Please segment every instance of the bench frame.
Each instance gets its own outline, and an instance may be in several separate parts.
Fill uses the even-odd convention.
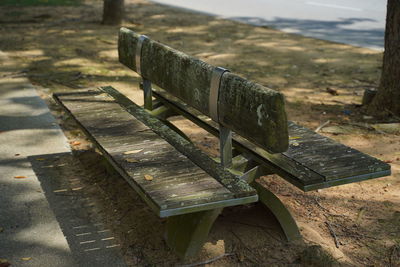
[[[164,235],[168,246],[182,258],[195,256],[206,240],[211,227],[222,210],[221,207],[217,209],[169,217],[168,216],[166,231]],[[233,158],[231,166],[227,170],[240,177],[252,186],[257,192],[259,201],[271,211],[279,222],[287,241],[297,240],[301,238],[300,232],[295,220],[289,211],[280,199],[269,190],[255,181],[258,177],[272,173],[267,169],[250,158],[245,158],[239,155]],[[147,106],[156,107],[152,110],[146,110],[152,115],[164,122],[169,118],[177,115],[190,116],[189,113],[178,113],[179,109],[175,106],[175,109],[161,103],[168,100],[157,96],[152,89],[151,93],[144,93],[144,96],[153,95],[159,102],[153,103],[152,97],[147,98],[151,103],[147,102]],[[133,103],[131,100],[111,87],[103,87],[102,89],[133,115],[133,111],[130,107]],[[207,124],[203,124],[191,114],[193,122],[197,122],[199,126],[204,126],[203,128],[210,130],[211,133],[219,135],[219,130]],[[232,139],[228,136],[228,140],[224,144],[225,148],[234,151],[232,144]],[[144,89],[144,83],[151,88],[151,82],[144,78],[140,86]],[[224,152],[222,152],[220,157],[224,157]],[[184,135],[180,130],[179,134]],[[145,102],[144,106],[146,106],[146,97]],[[220,159],[213,159],[218,161]]]
[[[136,67],[128,66],[141,76],[140,88],[144,91],[144,105],[142,109],[112,87],[105,87],[99,88],[109,95],[125,110],[143,123],[222,184],[226,186],[219,175],[225,172],[248,187],[250,185],[257,193],[256,197],[250,196],[241,200],[231,200],[231,204],[235,205],[259,201],[271,211],[278,221],[287,240],[291,241],[302,238],[296,222],[290,212],[280,199],[272,192],[256,181],[260,176],[276,173],[304,191],[308,191],[358,181],[384,176],[390,174],[390,166],[379,165],[369,173],[357,175],[352,173],[349,177],[342,179],[326,179],[319,183],[302,184],[293,173],[282,167],[286,163],[276,159],[273,154],[268,153],[262,146],[258,147],[240,136],[235,134],[219,120],[219,92],[223,75],[229,71],[219,67],[214,68],[211,74],[211,78],[209,95],[208,112],[209,117],[201,115],[198,111],[164,90],[152,87],[152,81],[142,75],[141,62],[143,43],[149,39],[142,34],[137,41],[134,62]],[[214,222],[223,209],[223,205],[213,204],[206,210],[201,208],[190,210],[186,214],[170,212],[157,214],[161,217],[168,217],[164,238],[168,246],[182,258],[188,258],[196,255],[203,245]],[[220,146],[220,157],[216,159],[207,156],[201,155],[208,163],[212,162],[213,167],[208,167],[206,163],[199,163],[199,154],[186,152],[187,147],[181,145],[167,134],[159,129],[168,126],[167,132],[171,131],[190,142],[189,138],[180,130],[167,120],[176,115],[182,116],[219,138]],[[120,169],[111,156],[105,152],[93,137],[92,139],[113,166],[130,184],[140,195],[141,192],[134,183],[130,182],[124,171]],[[56,94],[55,100],[68,111]],[[151,201],[145,196],[140,196],[152,207]],[[283,148],[283,143],[271,149],[279,150]],[[155,118],[159,119],[153,125],[148,121]],[[90,133],[76,120],[90,138]],[[221,165],[215,168],[216,162]],[[120,31],[127,31],[127,28]],[[284,122],[286,118],[284,113]]]
[[[141,35],[137,46],[137,50],[135,59],[137,68],[137,73],[141,76],[142,82],[139,86],[143,89],[144,94],[144,108],[152,114],[164,122],[168,122],[168,118],[178,115],[182,115],[209,132],[219,137],[220,147],[220,164],[245,180],[256,189],[259,197],[259,201],[267,207],[274,215],[278,221],[288,241],[296,240],[302,238],[296,222],[290,212],[282,202],[270,191],[254,180],[265,174],[272,174],[266,168],[259,164],[255,165],[252,157],[250,156],[239,164],[233,165],[232,152],[234,151],[232,143],[232,131],[219,123],[217,127],[212,127],[208,124],[204,123],[195,116],[183,109],[179,109],[178,106],[171,102],[160,94],[154,93],[151,81],[141,75],[141,52],[143,41],[147,39],[147,36]],[[167,244],[177,252],[185,257],[187,255],[194,255],[205,241],[199,239],[206,238],[211,227],[218,215],[223,209],[214,209],[206,212],[177,216],[168,219],[166,238]],[[228,70],[217,66],[212,73],[210,88],[210,115],[214,123],[218,121],[218,95],[221,77]],[[175,229],[181,229],[188,225],[192,225],[195,220],[205,222],[200,224],[194,229],[187,229],[181,232],[183,236],[172,238],[170,237],[176,234]],[[159,102],[157,108],[153,110],[153,95]],[[188,239],[184,239],[185,235],[189,236],[189,239],[194,241],[190,243]],[[181,131],[178,131],[181,135],[188,139]],[[252,165],[250,169],[245,167]]]
[[[219,161],[223,167],[238,175],[256,189],[259,197],[259,201],[269,209],[274,215],[278,221],[288,241],[296,240],[302,237],[295,220],[287,208],[276,195],[255,180],[261,176],[275,173],[279,174],[289,180],[291,175],[272,162],[256,153],[248,145],[248,143],[239,137],[234,139],[231,130],[218,123],[218,94],[221,78],[224,73],[229,71],[220,67],[216,67],[212,73],[209,104],[211,121],[202,119],[195,115],[197,111],[183,103],[165,91],[152,88],[151,81],[142,76],[141,71],[141,51],[143,42],[149,37],[141,35],[136,50],[135,60],[137,71],[143,81],[140,85],[144,92],[144,107],[152,114],[167,124],[170,124],[168,118],[178,115],[183,116],[215,136],[219,138],[220,146],[220,156]],[[309,191],[347,183],[360,181],[371,178],[390,175],[390,167],[389,170],[383,170],[372,175],[362,175],[340,180],[328,181],[319,184],[315,184],[308,186],[297,184],[294,178],[291,182],[296,185],[304,191]],[[178,128],[177,130],[181,135],[187,138]],[[153,105],[153,96],[156,100],[157,104]],[[234,152],[237,154],[236,158],[232,158]]]

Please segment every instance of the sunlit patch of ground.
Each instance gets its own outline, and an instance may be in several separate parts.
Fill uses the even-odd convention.
[[[387,266],[400,241],[400,135],[372,131],[367,125],[375,123],[374,118],[365,117],[359,106],[364,89],[378,87],[382,55],[378,52],[284,33],[264,27],[256,27],[154,4],[143,0],[126,1],[126,15],[125,26],[215,65],[222,66],[247,78],[284,93],[286,97],[286,108],[290,119],[313,129],[328,121],[327,127],[345,126],[351,130],[343,134],[322,129],[323,134],[392,164],[393,175],[389,177],[307,193],[302,192],[276,176],[264,177],[264,184],[282,198],[295,215],[302,229],[307,244],[286,244],[275,221],[270,219],[270,214],[257,206],[228,208],[216,223],[207,244],[197,260],[201,261],[225,252],[230,254],[210,265],[216,266],[284,265],[297,262],[301,251],[309,244],[318,243],[331,252],[333,256],[352,265],[363,266],[370,265]],[[47,99],[52,92],[70,90],[91,86],[111,85],[141,103],[141,93],[138,87],[139,77],[117,61],[117,27],[100,25],[102,9],[101,1],[85,1],[85,6],[42,7],[9,7],[0,9],[0,48],[20,63],[21,71],[11,75],[27,75]],[[91,152],[82,156],[92,175],[85,182],[107,214],[106,220],[114,230],[131,265],[174,264],[178,261],[168,250],[162,240],[163,221],[154,216],[119,176],[105,173],[99,166],[97,155]],[[206,151],[216,156],[217,140],[185,122],[176,118],[174,123],[178,125]],[[91,146],[54,104],[49,102],[71,141],[79,140],[79,145],[73,145],[75,149],[88,150]],[[327,222],[336,234],[339,244],[337,249]]]

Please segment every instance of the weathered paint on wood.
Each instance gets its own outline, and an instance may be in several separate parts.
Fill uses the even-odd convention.
[[[287,151],[288,146],[288,135],[286,114],[284,107],[284,99],[282,94],[278,92],[242,78],[232,73],[224,73],[221,82],[219,102],[219,119],[221,124],[248,139],[271,153]],[[141,61],[141,70],[143,77],[177,97],[209,117],[209,105],[210,85],[212,73],[215,67],[155,41],[146,38],[142,46]],[[137,70],[135,59],[136,48],[139,35],[125,28],[120,29],[118,50],[120,62],[135,71]]]
[[[128,182],[156,212],[159,216],[163,217],[188,213],[257,201],[256,191],[248,185],[221,168],[213,172],[222,174],[218,177],[225,181],[218,181],[205,172],[142,122],[133,116],[122,107],[111,97],[106,98],[100,103],[96,101],[104,92],[98,89],[89,89],[86,93],[68,94],[56,94],[55,98],[78,123],[113,165]],[[147,123],[154,120],[159,123],[155,125],[162,130],[173,131],[139,107],[135,106],[142,119],[148,117]],[[188,148],[193,145],[178,134],[174,133],[173,139]],[[204,155],[194,157],[203,161]],[[196,149],[189,149],[190,153],[196,153]]]

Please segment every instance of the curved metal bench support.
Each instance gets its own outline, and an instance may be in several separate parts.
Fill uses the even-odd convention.
[[[274,215],[278,221],[286,237],[287,241],[291,241],[296,240],[302,238],[298,227],[294,219],[289,211],[276,195],[260,184],[255,181],[250,185],[257,190],[260,202],[266,206]]]
[[[221,213],[222,209],[220,207],[219,209],[209,210],[193,213],[169,217],[168,216],[165,238],[167,244],[177,255],[183,259],[186,259],[190,257],[195,256],[202,247],[206,241],[210,230],[217,217]]]

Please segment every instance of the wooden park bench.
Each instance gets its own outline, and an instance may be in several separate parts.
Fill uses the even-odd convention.
[[[167,217],[165,240],[169,247],[183,258],[195,255],[202,246],[214,221],[224,207],[261,201],[274,213],[289,241],[300,237],[299,229],[290,213],[277,197],[255,180],[262,175],[275,173],[304,191],[308,191],[390,175],[390,165],[330,139],[287,120],[283,94],[247,80],[237,75],[194,58],[125,28],[120,28],[118,48],[120,62],[141,75],[144,94],[144,107],[139,106],[112,87],[95,88],[54,95],[55,100],[71,115],[108,160],[159,217]],[[213,159],[198,148],[176,127],[167,119],[180,114],[220,139],[220,158]]]

